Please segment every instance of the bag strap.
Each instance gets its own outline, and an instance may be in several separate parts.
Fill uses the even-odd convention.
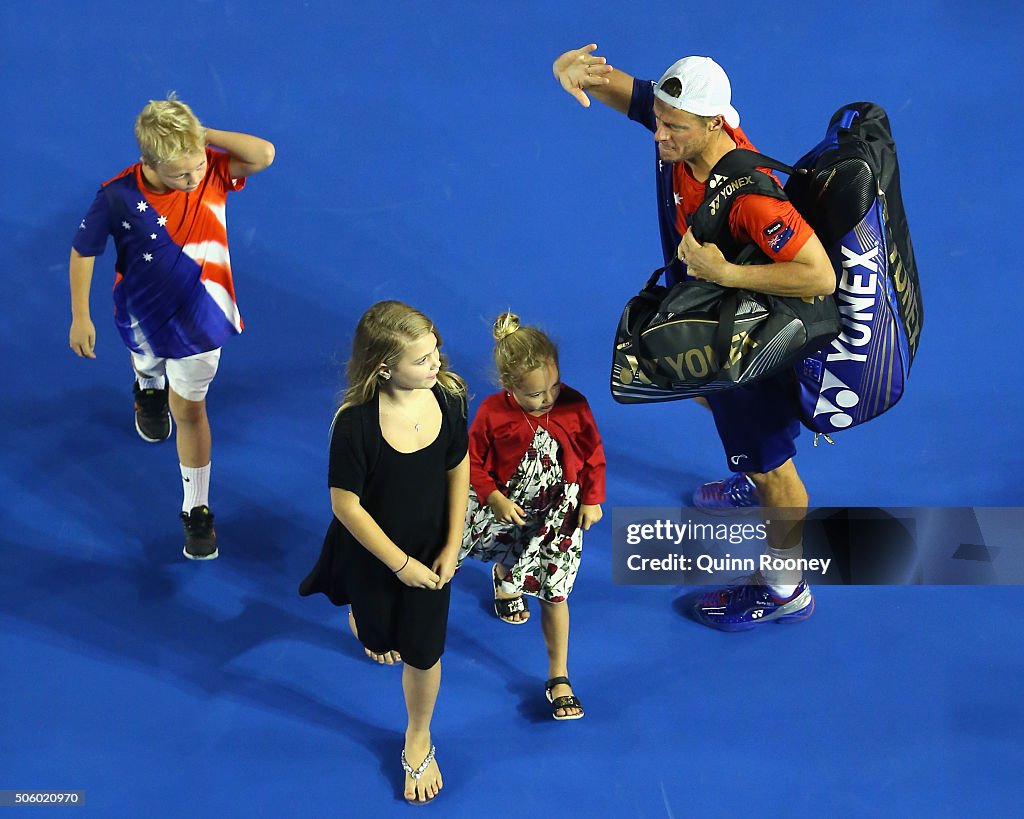
[[[630,339],[633,350],[637,351],[636,364],[642,374],[652,383],[656,384],[661,380],[654,370],[647,367],[644,358],[638,354],[641,347],[641,329],[638,322],[634,322],[634,326],[630,329]],[[662,294],[658,292],[659,288],[658,282],[661,277],[671,266],[672,261],[654,271],[638,294],[635,298],[658,303],[662,299]]]
[[[713,349],[720,369],[726,365],[730,356],[736,316],[739,300],[739,291],[734,288],[722,288],[723,294],[720,302],[719,319],[715,334]],[[656,294],[655,289],[660,278],[671,265],[671,263],[654,271],[638,297],[653,300],[662,298],[662,294]],[[657,374],[655,369],[647,366],[645,359],[641,355],[636,355],[636,364],[640,371],[654,384],[664,380]],[[641,326],[636,322],[629,333],[633,351],[641,351]],[[681,281],[678,286],[686,283]]]
[[[720,303],[719,320],[715,333],[714,350],[719,369],[724,369],[729,361],[739,298],[739,291],[733,288],[724,288],[724,292]]]
[[[642,289],[642,291],[648,291],[654,288],[661,277],[664,274],[670,269],[675,260],[655,270],[649,278],[647,282]]]
[[[741,265],[745,265],[750,263],[760,255],[763,259],[763,254],[760,249],[756,244],[751,243],[743,247],[734,260],[732,264]]]
[[[712,169],[710,173],[731,177],[747,172],[750,168],[765,167],[792,175],[798,173],[807,173],[806,169],[797,168],[755,151],[738,148],[728,152]]]
[[[861,116],[861,112],[855,108],[849,106],[837,111],[829,125],[825,139],[833,143],[838,143],[838,132],[841,130],[850,130],[854,122]]]
[[[636,366],[645,377],[653,384],[659,385],[662,380],[653,368],[648,367],[644,358],[640,353],[641,348],[641,329],[640,322],[634,322],[630,332],[630,338],[632,349],[636,352],[635,359]],[[649,290],[665,268],[657,270],[645,289],[637,296],[654,299],[654,295]]]

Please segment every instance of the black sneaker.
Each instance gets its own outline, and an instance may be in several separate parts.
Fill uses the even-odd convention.
[[[136,429],[139,435],[143,440],[154,443],[166,440],[170,437],[172,425],[168,402],[168,390],[167,386],[160,390],[154,389],[141,389],[136,379],[133,389],[134,394],[135,422]]]
[[[185,540],[183,551],[185,557],[195,560],[207,560],[217,558],[218,554],[214,524],[214,515],[206,505],[192,508],[191,513],[181,512],[180,517],[184,528]]]

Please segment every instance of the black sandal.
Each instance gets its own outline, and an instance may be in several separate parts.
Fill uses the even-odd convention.
[[[494,609],[497,617],[508,624],[515,625],[522,625],[529,621],[529,617],[521,619],[511,619],[512,615],[520,613],[530,613],[527,601],[523,595],[511,598],[501,598],[497,597],[502,581],[498,580],[497,576],[492,569],[492,579],[494,586]]]
[[[581,719],[585,713],[579,699],[574,695],[568,695],[552,698],[551,690],[560,683],[571,687],[570,679],[564,676],[560,676],[546,680],[545,687],[546,696],[552,707],[552,717],[557,721]],[[560,709],[564,709],[575,708],[579,709],[578,713],[561,715],[555,713]]]

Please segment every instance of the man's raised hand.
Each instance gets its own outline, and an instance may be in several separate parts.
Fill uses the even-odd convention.
[[[609,76],[614,68],[608,65],[605,58],[593,54],[598,44],[592,43],[579,48],[568,51],[559,56],[552,65],[553,72],[565,91],[575,97],[583,107],[590,107],[590,100],[584,90],[606,85],[610,82]]]

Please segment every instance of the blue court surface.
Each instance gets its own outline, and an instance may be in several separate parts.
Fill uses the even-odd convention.
[[[622,306],[659,262],[650,133],[598,104],[586,111],[560,89],[549,68],[556,54],[595,40],[614,66],[651,79],[685,54],[712,54],[728,71],[745,130],[763,152],[793,160],[819,139],[836,107],[863,98],[885,106],[900,150],[903,189],[923,286],[926,324],[905,399],[889,414],[815,449],[805,432],[797,462],[816,506],[1022,506],[1023,391],[1015,362],[1020,187],[1015,181],[1024,16],[1016,2],[731,3],[462,3],[200,2],[142,3],[8,2],[0,13],[3,192],[0,217],[6,260],[0,327],[2,554],[0,584],[0,789],[86,792],[76,817],[402,816],[400,670],[370,665],[327,599],[299,599],[295,587],[316,558],[330,513],[326,487],[327,435],[356,318],[375,300],[397,297],[420,307],[437,322],[454,368],[468,379],[476,402],[491,391],[489,322],[509,306],[560,342],[563,378],[590,398],[610,459],[606,520],[590,533],[572,602],[571,674],[588,715],[577,723],[554,723],[542,695],[546,664],[538,620],[514,630],[493,618],[486,567],[470,564],[456,577],[442,689],[432,728],[446,785],[432,811],[441,816],[679,817],[737,812],[808,816],[967,816],[1016,814],[1024,721],[1021,587],[818,586],[816,614],[804,624],[730,635],[706,630],[683,615],[684,588],[611,583],[611,510],[631,506],[677,506],[726,467],[709,414],[692,405],[621,407],[607,393],[612,334]],[[137,158],[131,123],[143,104],[175,89],[210,126],[264,135],[277,145],[277,162],[229,201],[231,251],[245,334],[229,342],[208,400],[214,439],[212,496],[222,557],[204,565],[182,559],[175,447],[143,444],[132,429],[131,368],[108,312],[114,250],[98,260],[92,298],[98,359],[81,361],[68,350],[67,260],[71,239],[98,185]]]

